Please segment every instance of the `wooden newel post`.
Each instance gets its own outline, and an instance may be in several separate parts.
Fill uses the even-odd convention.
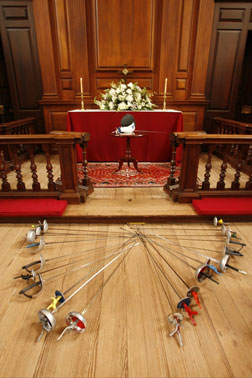
[[[201,148],[201,144],[197,143],[196,144],[192,142],[193,143],[187,143],[183,144],[183,158],[181,166],[178,194],[178,199],[180,203],[189,203],[195,198],[199,198],[199,195],[197,193],[197,181],[198,167]]]
[[[168,192],[170,188],[169,187],[174,185],[176,184],[178,180],[177,181],[175,177],[176,167],[176,150],[178,146],[174,134],[171,134],[170,137],[171,142],[172,146],[172,152],[170,166],[170,174],[164,187],[164,190]]]
[[[61,189],[62,193],[60,196],[61,199],[66,199],[70,203],[79,203],[84,201],[80,198],[84,195],[79,189],[79,185],[77,172],[76,149],[76,144],[80,142],[77,138],[73,136],[72,139],[69,139],[69,135],[64,138],[64,135],[56,136],[56,145],[58,149],[59,153],[60,162],[61,170]]]
[[[83,163],[82,161],[83,169],[83,174],[82,185],[87,191],[88,196],[90,194],[94,191],[92,182],[91,181],[88,176],[88,172],[87,151],[87,147],[90,136],[87,132],[83,137],[83,139],[81,143],[80,144],[81,149],[82,147]]]

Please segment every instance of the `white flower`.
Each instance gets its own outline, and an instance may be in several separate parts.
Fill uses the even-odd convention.
[[[133,100],[133,96],[129,94],[130,95],[127,95],[126,99],[128,102],[132,102]]]
[[[136,102],[140,102],[141,100],[141,93],[137,92],[135,95]]]
[[[146,88],[141,88],[135,83],[131,82],[126,85],[123,79],[118,84],[111,83],[111,88],[105,90],[103,94],[101,94],[101,100],[99,101],[95,99],[94,103],[98,105],[100,109],[111,110],[151,110],[155,105],[151,101],[150,97],[152,94],[147,92]]]
[[[114,106],[114,105],[113,101],[110,101],[108,105],[109,105],[109,109],[112,110]]]
[[[125,102],[122,102],[118,104],[118,110],[123,110],[127,109],[127,106]]]
[[[120,101],[125,101],[126,97],[125,95],[119,95],[118,98]]]

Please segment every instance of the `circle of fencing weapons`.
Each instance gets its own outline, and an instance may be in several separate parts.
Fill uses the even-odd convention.
[[[67,298],[57,307],[56,306],[56,305],[59,301],[61,298],[61,296],[55,298],[56,303],[52,304],[54,308],[52,312],[47,308],[48,309],[42,309],[38,312],[38,316],[40,321],[42,325],[42,330],[40,335],[37,341],[39,342],[45,330],[48,333],[52,331],[55,327],[56,323],[56,321],[53,315],[56,312],[66,303],[82,289],[92,280],[98,275],[102,272],[110,265],[115,261],[123,254],[125,253],[125,250],[127,250],[139,244],[140,243],[134,243],[132,246],[128,247],[115,257],[100,269],[92,276],[86,281],[76,290]],[[67,292],[73,288],[69,288],[63,295]],[[48,307],[52,307],[51,305]]]
[[[248,274],[244,271],[239,269],[232,266],[228,264],[229,258],[225,258],[227,257],[225,255],[222,259],[218,260],[209,256],[204,255],[196,251],[189,251],[191,252],[205,258],[209,261],[209,260],[215,262],[219,264],[219,268],[221,272],[223,272],[227,269],[225,268],[229,268],[238,272],[245,275]],[[158,235],[155,235],[161,239],[166,241],[169,242],[169,240],[168,239]],[[181,247],[181,249],[185,249],[187,248]],[[229,257],[231,256],[226,255]],[[177,250],[176,253],[178,253]]]
[[[53,262],[57,260],[61,260],[61,261],[70,257],[74,259],[77,257],[81,256],[84,254],[88,254],[91,252],[98,251],[102,248],[99,245],[98,247],[92,248],[81,252],[77,254],[71,254],[63,255],[51,258],[45,259],[43,255],[41,253],[40,255],[40,259],[26,265],[22,266],[22,269],[29,273],[28,274],[28,275],[21,274],[20,276],[14,277],[14,279],[20,278],[27,279],[31,278],[31,274],[35,275],[37,273],[41,272],[45,264],[49,262]],[[115,249],[117,250],[125,245],[131,241],[129,238],[126,242],[122,243],[121,243],[110,248],[110,250],[114,250]],[[78,262],[78,261],[73,261],[71,262],[67,262],[69,263],[64,265],[66,266],[71,265]],[[64,266],[63,264],[62,266],[53,268],[50,269],[52,270],[57,269],[61,267],[65,267]],[[83,259],[79,261],[82,261],[84,258]],[[49,271],[48,269],[46,272]]]
[[[150,251],[146,243],[146,240],[142,234],[138,234],[139,237],[141,241],[148,253],[148,258],[150,259],[151,257],[152,264],[155,270],[160,283],[168,302],[171,309],[172,309],[172,305],[166,290],[162,281],[159,273],[157,272],[161,270],[161,272],[165,278],[166,278],[165,274],[156,261]],[[176,317],[177,312],[170,314],[168,317],[168,321],[172,326],[173,324],[174,328],[172,332],[170,332],[169,337],[173,336],[177,334],[180,347],[184,346],[183,345],[182,336],[181,338],[180,328],[182,324],[183,316],[180,312],[178,317]]]
[[[180,279],[187,287],[188,288],[190,293],[190,297],[188,297],[181,299],[181,296],[175,288],[173,284],[171,282],[161,266],[154,257],[147,246],[145,242],[144,245],[150,257],[164,277],[176,294],[180,299],[177,305],[177,309],[183,310],[186,311],[190,319],[194,326],[196,326],[196,324],[193,318],[194,315],[197,315],[197,311],[193,311],[189,306],[191,302],[193,288],[194,287],[190,288],[189,287],[182,278],[169,263],[162,255],[155,246],[145,235],[141,233],[141,238],[143,238],[149,242],[149,243],[157,253],[169,267]],[[181,336],[179,331],[179,327],[175,327],[177,328],[171,334],[171,336],[175,334],[175,333],[179,333],[179,340],[180,346],[184,345],[182,343]],[[195,297],[197,297],[197,293],[195,293]],[[198,304],[198,298],[196,303]],[[198,290],[196,291],[199,291],[199,287]]]
[[[207,278],[214,282],[214,283],[218,284],[220,283],[212,278],[213,272],[213,271],[219,274],[216,268],[212,266],[208,265],[209,270],[204,268],[207,267],[207,263],[206,263],[198,268],[196,268],[184,260],[179,257],[175,254],[173,253],[176,253],[182,256],[190,259],[194,261],[199,262],[199,261],[191,257],[174,250],[169,249],[161,244],[158,243],[152,239],[151,240],[155,242],[157,246],[159,246],[172,255],[188,266],[195,270],[195,278],[200,282]]]
[[[74,331],[79,334],[84,332],[85,331],[87,326],[87,322],[84,316],[86,313],[88,309],[98,295],[104,288],[105,286],[115,273],[123,262],[130,251],[130,249],[124,256],[123,258],[118,264],[109,276],[97,291],[91,299],[88,304],[81,313],[79,312],[73,311],[68,314],[65,319],[67,324],[67,327],[65,328],[57,339],[57,341],[59,341],[67,331]]]
[[[113,253],[101,259],[97,259],[77,267],[67,272],[68,273],[62,272],[46,279],[42,279],[42,274],[50,272],[53,270],[64,267],[69,266],[83,260],[76,261],[53,268],[43,272],[37,273],[33,270],[27,275],[26,276],[21,274],[21,276],[14,277],[15,279],[18,278],[22,278],[26,280],[27,280],[31,278],[35,281],[36,277],[38,277],[38,281],[37,281],[33,283],[29,286],[20,291],[19,294],[23,294],[25,296],[29,298],[33,298],[37,296],[41,293],[44,288],[45,281],[46,282],[48,282],[53,281],[59,277],[64,275],[66,276],[76,271],[87,267],[88,266],[93,265],[97,263],[103,262],[112,256],[120,253],[122,252],[113,252]],[[26,293],[36,287],[40,290],[36,293],[31,295]],[[120,249],[126,246],[130,241],[130,238],[128,241],[120,245]]]

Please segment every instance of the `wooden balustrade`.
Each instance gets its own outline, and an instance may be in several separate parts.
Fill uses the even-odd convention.
[[[218,134],[192,133],[179,132],[171,134],[171,141],[174,147],[173,150],[181,144],[183,147],[182,159],[179,179],[174,179],[174,174],[176,167],[176,158],[173,151],[172,167],[171,173],[164,188],[172,197],[174,201],[178,201],[182,203],[189,203],[195,198],[214,196],[252,196],[252,174],[251,155],[252,135]],[[215,151],[221,144],[222,148],[222,157],[220,161],[220,170],[218,179],[216,183],[212,184],[211,177],[211,171],[214,159],[213,159]],[[198,175],[199,161],[202,148],[208,151],[206,160],[205,171],[200,182]],[[242,187],[240,180],[242,169],[245,164],[251,168],[244,180],[245,180]],[[231,168],[234,173],[230,186],[228,189],[225,180],[227,175],[227,171]],[[228,163],[228,157],[231,152],[234,163],[232,168]],[[231,146],[236,146],[233,151]]]
[[[34,134],[36,129],[36,122],[35,118],[29,117],[30,118],[26,118],[18,120],[0,124],[0,135],[27,135]],[[11,152],[8,146],[3,146],[4,159],[6,160],[8,170],[13,168],[11,161],[12,161]],[[25,160],[26,159],[28,155],[28,151],[26,149],[23,145],[19,145],[18,148],[18,152],[17,152],[20,157]]]
[[[233,120],[225,119],[220,117],[216,117],[213,119],[213,123],[214,133],[219,134],[252,134],[252,124]]]
[[[31,118],[27,118],[10,122],[0,124],[0,135],[25,135],[34,134],[36,129],[36,122],[35,118],[29,117]]]
[[[84,202],[87,195],[93,191],[92,185],[87,176],[87,172],[86,149],[89,138],[89,133],[70,132],[63,134],[46,135],[42,134],[26,135],[0,135],[0,176],[2,183],[0,193],[0,198],[36,198],[47,197],[65,199],[70,203],[77,203]],[[40,146],[45,155],[45,168],[47,172],[48,183],[47,184],[47,189],[41,189],[35,159],[36,146]],[[20,145],[24,146],[28,153],[30,161],[30,167],[32,182],[32,189],[27,189],[22,174],[22,160],[18,154],[18,150]],[[3,146],[8,146],[12,160],[11,162],[16,174],[16,188],[12,188],[8,180],[8,171],[3,151]],[[76,144],[81,145],[83,152],[83,166],[84,180],[80,186],[77,173],[76,150]],[[60,181],[54,180],[53,169],[51,161],[51,151],[56,147],[59,153],[60,169]]]
[[[233,120],[226,119],[219,117],[213,118],[214,124],[214,133],[218,134],[247,135],[252,135],[252,124]],[[247,156],[247,159],[243,161],[241,168],[243,172],[250,173],[250,167],[251,159],[250,159],[252,152],[252,145],[245,145],[241,148],[243,149],[243,156]],[[229,152],[226,156],[228,162],[234,167],[236,163],[234,157],[235,153],[238,148],[237,144],[233,144],[229,146]],[[215,154],[223,158],[223,147],[221,144],[216,146]]]

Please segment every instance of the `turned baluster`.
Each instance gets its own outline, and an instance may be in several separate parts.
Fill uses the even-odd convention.
[[[239,180],[241,175],[242,161],[242,152],[237,151],[236,155],[238,160],[237,163],[236,168],[236,172],[234,176],[234,180],[231,185],[231,189],[234,190],[238,190],[240,188],[240,184]]]
[[[217,190],[224,190],[225,188],[225,182],[224,180],[226,175],[227,163],[227,158],[226,147],[224,147],[224,156],[223,161],[221,167],[221,172],[219,178],[219,180],[217,184]]]
[[[49,145],[44,144],[42,148],[45,153],[46,159],[47,164],[46,165],[48,181],[48,189],[52,191],[54,191],[56,190],[56,186],[53,180],[54,176],[53,175],[53,169],[50,158],[50,152]]]
[[[251,164],[252,152],[252,145],[249,145],[248,152],[247,153],[246,164],[249,165]]]
[[[246,182],[245,189],[248,190],[252,190],[252,170],[251,168],[251,172],[249,178],[250,179]],[[247,157],[247,164],[251,166],[251,161],[252,157],[251,152],[251,146],[250,144],[249,149]]]
[[[26,189],[25,184],[23,181],[23,177],[21,171],[21,166],[19,162],[18,153],[18,149],[20,148],[16,145],[12,146],[11,145],[11,150],[13,154],[14,164],[14,170],[16,171],[17,185],[17,190],[20,191],[25,191]]]
[[[10,184],[8,182],[6,172],[6,165],[3,152],[1,149],[0,154],[0,176],[2,179],[2,190],[6,192],[11,190]]]
[[[84,176],[82,181],[82,185],[87,187],[91,185],[91,182],[88,176],[88,167],[87,169],[88,164],[87,159],[87,155],[86,150],[88,142],[86,141],[80,144],[80,145],[82,149],[83,160],[82,164],[83,168],[83,174]]]
[[[210,181],[209,183],[210,175],[212,174],[210,174],[212,166],[211,161],[212,163],[212,155],[215,148],[215,145],[211,145],[209,150],[207,164],[206,163],[205,169],[204,182],[202,184],[202,190],[209,190],[210,186]]]
[[[41,189],[40,184],[38,181],[37,168],[36,163],[35,165],[34,154],[34,150],[32,145],[28,146],[27,145],[27,149],[29,153],[30,160],[31,162],[30,167],[32,174],[32,178],[33,182],[32,186],[33,190],[38,191]]]
[[[175,171],[176,173],[176,150],[178,146],[178,145],[174,140],[173,143],[170,165],[170,174],[167,180],[167,182],[166,186],[168,186],[168,187],[176,184]]]

